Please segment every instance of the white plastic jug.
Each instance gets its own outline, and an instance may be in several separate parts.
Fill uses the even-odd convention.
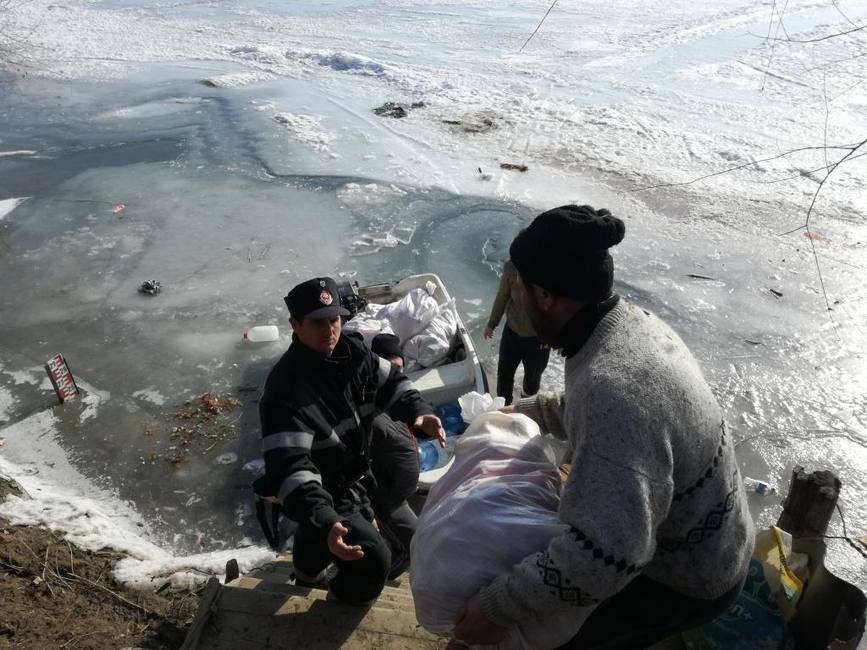
[[[267,325],[265,326],[255,326],[245,331],[243,338],[248,341],[253,342],[271,342],[279,340],[279,331],[277,326],[271,325]]]

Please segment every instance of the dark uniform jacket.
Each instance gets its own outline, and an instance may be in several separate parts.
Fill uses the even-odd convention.
[[[365,500],[359,480],[368,471],[372,420],[378,411],[411,425],[418,416],[433,413],[430,407],[399,369],[370,351],[358,334],[343,333],[330,357],[326,357],[295,340],[269,374],[259,408],[262,428],[265,475],[254,485],[258,494],[282,505],[284,513],[297,522],[306,522],[326,530],[342,519],[340,512]]]

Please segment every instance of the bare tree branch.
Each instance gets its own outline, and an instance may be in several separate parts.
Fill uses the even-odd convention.
[[[827,62],[822,64],[807,68],[804,68],[804,71],[811,72],[816,70],[834,66],[841,63],[847,63],[864,56],[867,56],[867,51],[848,57],[844,59],[839,59]]]
[[[636,192],[657,189],[667,187],[674,187],[690,185],[707,179],[754,166],[758,164],[784,158],[793,154],[806,151],[817,151],[827,149],[846,150],[852,153],[867,143],[867,139],[859,143],[851,145],[831,145],[802,147],[789,150],[774,156],[762,159],[752,161],[731,167],[695,178],[689,181],[666,183],[662,183],[634,188],[628,192]],[[836,167],[842,160],[831,166]]]
[[[812,174],[824,171],[830,168],[833,164],[830,164],[807,170],[799,170],[793,174],[771,180],[761,181],[762,184],[774,184],[804,177],[810,178]],[[864,152],[850,158],[847,162],[849,162],[867,156],[867,152]]]
[[[526,46],[535,35],[541,27],[543,23],[550,13],[556,4],[558,0],[554,0],[538,24],[534,31],[533,31],[519,50],[520,54]]]
[[[774,42],[783,42],[801,44],[806,44],[820,42],[858,32],[863,31],[867,31],[867,25],[861,25],[849,30],[834,33],[811,39],[793,39],[787,36],[783,38],[776,37],[765,39]]]
[[[788,4],[788,0],[786,0],[782,10],[778,15],[777,28],[772,39],[770,34],[773,23],[774,15],[777,11],[776,0],[774,0],[772,7],[772,14],[769,23],[768,34],[764,40],[771,43],[767,64],[765,68],[765,75],[763,78],[760,92],[764,91],[767,75],[770,69],[773,59],[776,42],[780,40],[778,36],[781,28],[788,39],[788,35],[783,24],[783,16]]]

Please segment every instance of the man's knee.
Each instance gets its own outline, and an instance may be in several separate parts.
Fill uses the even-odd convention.
[[[366,603],[378,597],[384,586],[391,568],[391,552],[385,540],[373,526],[359,515],[349,521],[349,532],[345,538],[347,545],[360,545],[364,555],[357,560],[337,562],[339,569],[337,577],[330,583],[331,590],[338,599],[351,604],[361,604]]]
[[[361,559],[356,561],[360,563],[361,568],[363,565],[364,573],[370,577],[372,581],[376,582],[380,580],[384,583],[391,566],[391,553],[388,545],[385,539],[379,533],[374,530],[374,534],[359,542],[354,542],[350,541],[350,543],[358,543],[362,548],[364,555]]]

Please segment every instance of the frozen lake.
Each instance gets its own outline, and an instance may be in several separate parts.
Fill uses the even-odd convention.
[[[3,516],[63,526],[91,544],[112,543],[156,564],[138,567],[130,579],[164,570],[173,554],[194,567],[220,566],[218,550],[255,560],[264,554],[248,491],[260,457],[256,392],[290,337],[282,296],[293,283],[327,273],[368,284],[432,270],[444,279],[489,368],[496,366],[496,349],[481,337],[508,245],[519,229],[541,210],[570,201],[608,208],[627,222],[626,241],[615,250],[617,289],[670,322],[694,351],[728,415],[744,474],[786,486],[793,465],[836,469],[845,483],[841,504],[849,532],[867,533],[867,366],[864,362],[867,168],[857,157],[836,169],[819,195],[808,239],[800,226],[826,166],[846,152],[813,150],[769,160],[790,149],[864,140],[867,94],[849,83],[867,73],[867,56],[834,64],[863,45],[847,43],[834,49],[767,43],[770,6],[745,2],[672,4],[663,12],[633,1],[557,6],[529,45],[519,52],[549,3],[384,2],[274,3],[147,3],[126,1],[22,4],[17,25],[39,22],[25,76],[11,72],[0,78],[0,438],[0,472],[19,478],[41,505],[6,504]],[[180,463],[170,463],[175,412],[189,399],[207,391],[236,397],[241,406],[225,418],[228,433],[194,444]],[[808,40],[867,15],[865,6],[801,2],[787,5],[787,33]],[[62,351],[85,392],[82,401],[51,410],[53,395],[41,365]],[[867,567],[844,543],[833,543],[831,560],[847,577],[867,586]],[[241,340],[243,330],[258,323],[280,325],[282,341],[257,347]],[[754,495],[751,504],[759,523],[772,522],[778,504]],[[409,114],[399,121],[372,113],[384,101],[403,102]],[[562,385],[562,360],[554,358],[543,380],[548,388]],[[154,279],[164,287],[156,297],[136,293],[141,282]],[[529,165],[526,173],[500,169],[503,162]]]

